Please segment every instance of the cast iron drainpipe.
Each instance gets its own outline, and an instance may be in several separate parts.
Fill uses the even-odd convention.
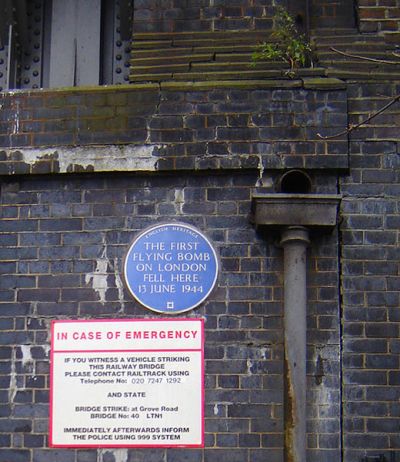
[[[282,231],[280,243],[284,250],[284,324],[285,364],[285,446],[286,454],[284,459],[288,462],[306,462],[306,337],[307,294],[306,292],[307,248],[310,243],[308,229],[301,226],[289,226]]]
[[[284,324],[285,364],[286,368],[285,383],[285,462],[306,462],[306,324],[307,300],[306,291],[307,287],[306,280],[307,259],[306,253],[309,242],[309,231],[317,228],[320,233],[326,230],[332,230],[337,224],[338,209],[341,199],[340,195],[289,193],[260,193],[253,193],[253,221],[256,226],[274,229],[279,228],[281,235],[280,245],[284,248]],[[299,181],[299,172],[293,171],[288,173],[287,179]]]

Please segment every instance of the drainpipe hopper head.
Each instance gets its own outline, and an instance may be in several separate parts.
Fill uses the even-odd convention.
[[[341,195],[305,194],[282,193],[270,194],[257,193],[253,195],[254,223],[258,226],[280,227],[293,226],[303,226],[311,228],[332,228],[336,226]]]

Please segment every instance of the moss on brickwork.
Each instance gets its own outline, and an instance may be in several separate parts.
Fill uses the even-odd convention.
[[[347,125],[345,84],[335,79],[304,79],[294,80],[252,81],[164,82],[159,85],[119,86],[85,90],[25,92],[6,95],[3,99],[3,115],[7,133],[0,136],[0,143],[10,154],[2,163],[2,174],[13,174],[22,168],[11,156],[15,148],[24,149],[24,173],[53,172],[66,172],[66,167],[57,171],[57,164],[44,159],[37,150],[47,148],[54,149],[68,147],[71,166],[83,161],[77,153],[84,147],[93,146],[94,158],[90,163],[95,171],[103,171],[108,156],[103,146],[114,145],[135,147],[137,153],[154,146],[152,169],[155,164],[158,169],[184,170],[188,168],[203,169],[240,169],[250,164],[245,157],[259,156],[259,163],[270,168],[281,168],[285,165],[300,168],[348,168],[347,137],[327,140],[318,137],[342,131]],[[135,168],[135,163],[121,159],[120,165],[110,161],[108,170],[127,171]]]

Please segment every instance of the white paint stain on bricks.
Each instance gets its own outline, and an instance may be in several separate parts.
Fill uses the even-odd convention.
[[[98,172],[107,171],[156,171],[159,158],[153,154],[163,146],[156,145],[146,146],[127,145],[125,146],[118,146],[96,147],[90,146],[68,147],[60,147],[56,149],[42,149],[38,148],[30,149],[19,149],[18,151],[22,156],[23,161],[28,164],[33,165],[38,161],[53,158],[59,162],[59,173],[67,173],[73,171],[77,167]]]

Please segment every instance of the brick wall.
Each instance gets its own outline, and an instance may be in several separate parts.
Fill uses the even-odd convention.
[[[312,29],[327,28],[354,28],[356,25],[356,17],[355,19],[356,6],[352,0],[314,0],[309,2],[310,6],[310,25]]]
[[[270,30],[272,26],[272,19],[276,5],[282,5],[287,7],[294,17],[305,16],[306,12],[306,2],[302,0],[274,0],[270,1],[258,0],[214,1],[206,0],[199,2],[192,1],[188,3],[180,1],[160,2],[158,1],[135,2],[134,23],[134,32],[181,32],[249,30]],[[350,0],[326,0],[324,1],[311,1],[309,7],[311,20],[310,24],[312,28],[330,27],[355,27],[355,7]],[[298,23],[300,29],[302,24]]]
[[[129,460],[216,461],[223,457],[239,462],[264,460],[281,461],[283,444],[282,251],[274,243],[257,234],[248,217],[251,207],[251,192],[258,179],[258,172],[223,175],[206,174],[194,176],[190,174],[121,175],[44,176],[3,179],[1,199],[1,316],[1,376],[2,414],[0,418],[1,459],[9,461],[117,461],[118,451],[74,450],[47,449],[49,381],[49,324],[52,319],[148,317],[155,316],[138,305],[121,285],[121,272],[123,256],[135,233],[156,221],[181,220],[193,224],[206,232],[218,248],[222,269],[217,290],[207,302],[193,313],[206,319],[206,450],[129,450]],[[316,239],[310,260],[310,303],[309,326],[310,460],[331,460],[332,455],[338,455],[339,425],[338,341],[337,237],[333,235]],[[99,274],[107,283],[99,284]]]
[[[214,90],[213,83],[203,86],[211,90],[201,90],[201,85],[187,85],[187,91],[176,91],[176,85],[141,85],[126,87],[103,88],[98,90],[36,91],[3,96],[1,145],[15,150],[4,150],[0,159],[0,174],[66,172],[98,169],[102,158],[104,163],[113,162],[115,169],[126,170],[128,161],[123,151],[98,150],[95,159],[82,151],[82,155],[71,154],[75,146],[118,144],[134,150],[138,159],[136,168],[158,170],[169,169],[240,168],[256,168],[260,165],[270,168],[292,167],[319,168],[347,168],[347,141],[344,137],[331,140],[321,139],[317,134],[328,135],[344,128],[347,122],[347,101],[343,85],[329,91],[312,89],[311,83],[304,84],[300,81],[281,81],[272,90],[268,83],[260,83],[255,91],[251,88],[253,83],[239,82],[235,90],[223,84]],[[17,149],[26,148],[51,148],[43,152]],[[53,149],[68,145],[68,149]]]
[[[305,0],[270,1],[260,0],[238,0],[233,2],[217,1],[204,0],[199,2],[193,1],[187,3],[180,0],[161,1],[154,1],[135,2],[134,23],[134,32],[172,32],[242,30],[270,30],[272,26],[272,18],[276,4],[287,6],[294,15],[305,14]],[[310,28],[353,28],[357,26],[356,22],[358,18],[360,33],[400,31],[400,16],[398,0],[360,0],[356,2],[349,0],[332,0],[316,1],[312,0],[310,4]]]
[[[251,222],[251,193],[257,188],[272,192],[282,169],[308,166],[317,192],[336,193],[336,169],[347,169],[347,141],[323,140],[316,135],[342,129],[346,119],[346,93],[342,88],[327,90],[309,89],[301,82],[279,83],[272,89],[269,82],[252,91],[245,82],[238,88],[188,88],[184,91],[148,86],[106,88],[97,90],[41,91],[3,95],[2,173],[0,241],[0,324],[1,328],[0,367],[0,395],[2,399],[0,422],[0,459],[12,462],[62,461],[66,462],[152,460],[213,462],[225,457],[238,462],[283,461],[282,250],[276,244],[276,235],[257,231]],[[217,289],[209,300],[192,314],[206,319],[206,450],[73,450],[48,448],[49,376],[49,324],[52,319],[148,317],[154,315],[138,305],[129,295],[120,281],[123,256],[136,232],[157,221],[181,220],[199,227],[212,239],[221,258],[222,269]],[[309,261],[308,444],[310,460],[328,461],[340,455],[340,385],[337,371],[340,359],[337,234],[315,235]]]
[[[361,32],[387,32],[400,31],[400,7],[397,0],[358,0],[359,27]]]
[[[396,429],[399,423],[398,402],[400,388],[398,372],[399,366],[398,344],[399,328],[398,308],[399,304],[399,242],[398,237],[399,215],[399,137],[396,125],[399,110],[398,105],[374,119],[371,123],[351,135],[350,174],[342,179],[340,189],[343,194],[342,251],[343,332],[344,428],[345,461],[360,460],[365,454],[374,455],[383,454],[388,461],[392,450],[398,455],[399,442]],[[351,120],[358,121],[374,108],[382,107],[396,94],[397,85],[381,84],[350,85],[349,90],[349,109]]]
[[[151,1],[135,1],[134,8],[134,32],[173,32],[194,31],[249,30],[268,29],[272,26],[273,2],[262,0],[235,0],[230,2],[206,0],[196,1],[172,0],[166,1],[149,0]]]
[[[398,104],[346,138],[323,139],[317,136],[337,133],[387,103],[399,90],[398,82],[350,82],[323,89],[320,79],[299,81],[171,83],[74,90],[18,92],[2,95],[0,170],[1,177],[0,224],[0,460],[11,462],[213,462],[226,458],[234,462],[283,461],[283,412],[282,251],[277,245],[277,233],[255,228],[251,222],[252,192],[273,192],[281,173],[291,168],[305,168],[312,178],[314,193],[343,193],[340,226],[331,234],[313,233],[308,262],[308,351],[307,462],[361,462],[364,457],[400,457],[398,436],[399,366],[399,240],[399,145]],[[134,302],[121,283],[122,257],[135,234],[156,221],[180,220],[196,225],[212,239],[221,258],[222,269],[216,292],[192,314],[206,320],[206,449],[78,450],[48,448],[49,376],[49,324],[52,319],[157,317]]]

